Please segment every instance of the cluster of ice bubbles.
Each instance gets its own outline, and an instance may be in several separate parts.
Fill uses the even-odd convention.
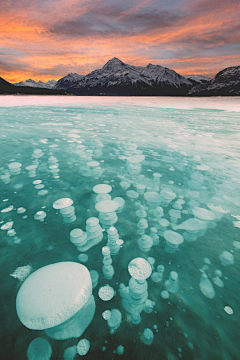
[[[162,174],[149,171],[147,175],[141,174],[143,167],[149,165],[144,156],[134,143],[120,143],[114,154],[121,160],[125,161],[125,170],[118,175],[118,187],[113,188],[108,183],[97,183],[93,188],[94,199],[91,205],[97,215],[87,218],[85,229],[74,227],[78,215],[75,211],[73,198],[61,197],[52,202],[53,208],[61,213],[63,224],[69,224],[73,227],[69,232],[69,239],[80,254],[75,258],[86,265],[68,261],[48,265],[32,273],[30,267],[20,267],[10,275],[22,281],[26,278],[17,295],[16,306],[19,319],[28,329],[43,330],[51,339],[62,340],[73,338],[80,338],[95,316],[95,298],[92,291],[98,286],[99,277],[106,282],[114,279],[117,262],[126,243],[119,236],[118,222],[126,205],[128,216],[133,219],[131,226],[135,228],[135,240],[130,244],[143,256],[134,257],[126,266],[130,275],[128,284],[121,283],[115,289],[107,283],[99,288],[97,294],[103,302],[111,301],[116,296],[120,297],[122,307],[107,309],[101,314],[109,328],[110,334],[114,334],[120,328],[126,313],[135,327],[142,322],[141,313],[152,314],[157,303],[149,297],[148,286],[148,279],[161,289],[160,293],[161,301],[169,299],[181,290],[181,282],[175,264],[165,277],[165,266],[159,262],[159,257],[149,257],[147,253],[152,252],[170,257],[181,251],[182,243],[190,245],[206,235],[209,229],[215,229],[219,222],[229,211],[227,203],[219,196],[206,199],[209,194],[205,185],[211,177],[210,168],[197,162],[188,182],[188,188],[184,188],[172,180],[162,183]],[[82,176],[89,177],[95,181],[102,175],[104,168],[103,162],[93,160],[94,156],[101,157],[103,144],[96,141],[94,149],[88,150],[79,140],[78,133],[69,133],[71,141],[79,141],[74,151],[79,158],[79,169]],[[211,280],[208,270],[212,262],[206,257],[199,273],[199,291],[207,298],[214,299],[218,288],[224,288],[223,272],[216,268]],[[7,215],[15,211],[20,215],[27,211],[23,206],[16,209],[11,205],[1,209],[1,228],[15,243],[20,242],[13,227],[14,223]],[[50,343],[45,338],[36,338],[30,344],[26,354],[30,360],[41,356],[45,359],[51,358],[52,351]],[[82,338],[73,346],[64,350],[64,359],[74,358],[77,353],[82,356],[91,351],[90,340]],[[88,270],[88,250],[102,242],[106,241],[98,255],[103,264],[102,271]],[[240,247],[236,241],[233,247],[219,252],[219,267],[225,268],[234,264],[234,251]],[[13,160],[1,178],[4,184],[10,184],[11,178],[21,174],[22,164]],[[26,166],[29,178],[36,177],[41,158],[45,153],[40,149],[34,149],[32,157],[33,164]],[[140,333],[139,340],[148,347],[154,342],[157,326],[152,324],[152,329],[147,327]],[[55,179],[60,178],[58,160],[51,152],[48,159],[49,170]],[[38,191],[38,196],[45,196],[49,193],[44,188],[42,180],[34,180],[32,183]],[[49,209],[37,210],[33,219],[44,222]],[[118,355],[124,354],[124,344],[120,344],[115,351]],[[227,303],[223,310],[229,315],[233,315],[233,310]],[[112,200],[111,192],[117,189],[115,196]],[[176,168],[185,165],[177,163]],[[175,170],[171,164],[170,172]],[[51,302],[47,299],[51,293]],[[152,166],[159,167],[159,163]]]

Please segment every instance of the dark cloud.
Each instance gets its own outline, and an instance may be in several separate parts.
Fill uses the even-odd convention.
[[[75,19],[57,22],[49,29],[51,33],[73,37],[90,36],[132,35],[147,33],[148,32],[155,29],[173,26],[178,22],[181,17],[181,15],[161,10],[149,10],[148,8],[142,9],[136,13],[129,11],[119,11],[118,9],[112,8],[99,9],[97,8],[92,9],[92,10],[78,16]]]
[[[224,9],[229,9],[233,7],[234,7],[240,3],[239,0],[200,0],[202,1],[197,1],[193,2],[191,7],[193,14],[196,13],[204,13],[208,14],[208,13],[212,12],[216,13],[223,10]]]
[[[5,56],[1,56],[0,65],[0,73],[10,72],[21,71],[28,71],[29,67],[25,64],[20,63],[18,59],[16,58],[15,60],[10,57]]]
[[[235,44],[239,44],[240,34],[240,24],[233,25],[232,23],[226,23],[224,29],[216,28],[210,31],[206,30],[193,35],[189,34],[185,36],[180,37],[173,40],[172,43],[179,44],[191,45],[202,50],[212,48],[216,49],[220,46],[225,45]]]

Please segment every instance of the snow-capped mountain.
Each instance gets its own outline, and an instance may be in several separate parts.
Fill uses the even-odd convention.
[[[202,83],[206,83],[213,80],[212,78],[206,76],[200,75],[183,75],[186,79],[190,81],[194,86]]]
[[[76,73],[71,73],[58,80],[54,86],[54,89],[65,89],[65,90],[75,83],[76,83],[84,77],[83,75],[80,75]]]
[[[113,58],[106,63],[102,68],[93,71],[87,75],[83,76],[78,80],[74,82],[67,87],[67,82],[64,83],[64,88],[78,95],[117,95],[121,96],[136,95],[184,95],[192,87],[192,83],[185,78],[174,71],[159,65],[154,65],[150,64],[145,67],[129,65],[116,58]],[[60,89],[61,83],[66,77],[59,80],[55,87],[56,88]]]
[[[28,80],[16,83],[13,84],[16,86],[25,86],[34,87],[43,88],[52,89],[55,85],[58,82],[55,80],[49,80],[48,82],[44,82],[40,81],[37,82],[31,79],[28,79]]]
[[[229,67],[224,69],[216,74],[215,78],[211,81],[205,84],[201,84],[193,87],[188,93],[187,95],[196,96],[223,96],[240,95],[240,66]]]
[[[8,82],[2,78],[0,76],[0,94],[18,94],[25,95],[23,94],[32,95],[72,95],[74,94],[68,92],[65,90],[56,90],[31,86],[15,86],[15,85]]]

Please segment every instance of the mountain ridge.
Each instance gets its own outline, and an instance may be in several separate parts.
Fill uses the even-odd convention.
[[[194,84],[173,70],[157,65],[148,64],[146,67],[129,65],[114,57],[107,62],[102,68],[94,70],[88,74],[80,78],[74,83],[69,83],[65,82],[64,89],[72,92],[77,95],[97,95],[134,96],[142,95],[147,96],[170,95],[184,95]],[[54,87],[54,89],[61,89],[63,78],[58,81]]]
[[[13,83],[13,85],[18,86],[27,86],[32,87],[45,88],[52,89],[55,85],[58,82],[55,80],[50,80],[46,82],[38,81],[37,82],[31,79],[27,79],[26,81],[16,82],[18,83]]]
[[[19,95],[17,94],[30,95],[72,95],[74,94],[70,93],[66,90],[56,90],[44,88],[40,88],[28,86],[16,86],[8,82],[2,78],[0,76],[0,94],[5,94],[9,95],[10,94],[14,94]]]
[[[13,84],[8,83],[3,78],[0,84],[0,93],[10,93],[43,94],[49,94],[45,90],[54,91],[60,91],[64,94],[95,96],[105,95],[110,96],[220,96],[240,95],[240,66],[229,67],[219,71],[213,79],[206,76],[198,75],[181,75],[169,68],[158,65],[154,65],[150,63],[146,66],[136,66],[127,64],[115,57],[106,62],[102,68],[94,70],[88,74],[82,75],[75,73],[71,73],[58,80],[50,80],[46,83],[29,79],[24,82]],[[21,86],[21,84],[26,84],[29,86]]]
[[[187,95],[192,96],[232,96],[232,95],[236,96],[240,95],[240,66],[229,67],[225,68],[217,73],[213,80],[204,84],[200,84],[190,89]]]

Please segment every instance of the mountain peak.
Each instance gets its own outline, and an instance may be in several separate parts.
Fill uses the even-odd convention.
[[[103,66],[104,71],[105,70],[110,70],[114,68],[119,67],[125,66],[125,65],[122,61],[115,57],[111,59]]]
[[[107,63],[111,62],[112,63],[123,63],[121,60],[116,57],[114,57],[107,62]]]

